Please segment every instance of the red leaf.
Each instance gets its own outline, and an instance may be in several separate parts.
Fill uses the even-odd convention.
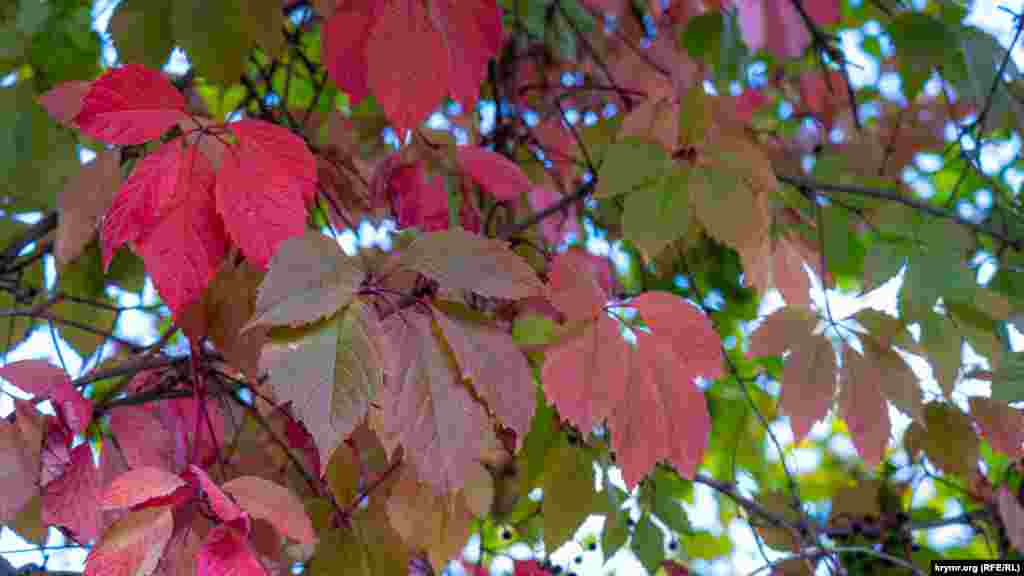
[[[235,529],[228,525],[220,525],[211,530],[199,551],[196,561],[196,576],[267,576],[267,572],[260,563],[252,549],[244,537]]]
[[[73,119],[81,110],[84,98],[91,86],[90,82],[82,81],[69,81],[58,85],[47,92],[39,96],[38,101],[47,111],[54,120],[65,126],[74,127]]]
[[[204,470],[192,464],[190,470],[197,480],[200,487],[207,496],[210,502],[210,505],[214,513],[224,522],[231,522],[239,518],[243,515],[242,509],[217,486]]]
[[[484,148],[476,147],[459,147],[456,152],[458,161],[463,170],[484,189],[491,193],[497,200],[514,202],[519,200],[521,194],[530,190],[533,186],[529,179],[515,163],[500,155]]]
[[[702,460],[708,441],[711,423],[704,396],[694,381],[697,377],[716,378],[722,375],[722,357],[719,338],[707,317],[683,299],[666,292],[647,292],[636,298],[632,303],[653,333],[636,332],[637,346],[630,359],[631,378],[628,390],[611,418],[613,444],[626,486],[633,487],[662,459],[668,459],[684,477],[692,476]]]
[[[110,414],[110,428],[127,463],[129,468],[153,467],[162,468],[169,468],[172,464],[173,449],[172,438],[168,430],[147,409],[137,406],[123,406],[112,410]]]
[[[134,507],[155,498],[169,496],[178,489],[187,485],[182,478],[164,469],[155,467],[144,467],[132,469],[119,476],[109,484],[103,494],[100,504],[104,510]]]
[[[66,372],[44,360],[33,359],[10,363],[0,367],[0,376],[15,386],[37,397],[51,400],[60,419],[75,434],[84,433],[92,418],[92,404],[75,388]]]
[[[262,478],[251,476],[244,476],[231,480],[223,485],[223,490],[235,498],[239,505],[254,518],[264,519],[274,526],[282,535],[301,543],[315,543],[316,536],[311,522],[305,512],[302,501],[286,488]]]
[[[399,141],[404,142],[406,132],[416,127],[441,104],[448,91],[450,75],[447,52],[441,36],[432,26],[430,17],[423,3],[403,0],[387,0],[381,7],[367,43],[367,76],[371,90],[396,131]]]
[[[263,121],[247,119],[228,125],[239,142],[225,156],[217,179],[216,192],[217,209],[223,218],[229,235],[246,257],[257,266],[265,269],[280,243],[293,236],[301,235],[305,231],[306,215],[305,203],[314,201],[316,192],[316,160],[300,138],[286,129]]]
[[[437,0],[432,4],[438,24],[445,39],[448,55],[449,78],[448,82],[452,98],[460,102],[464,110],[473,110],[478,97],[480,85],[486,77],[488,61],[500,51],[502,38],[501,14],[495,0]]]
[[[149,575],[155,570],[172,535],[174,523],[171,508],[166,507],[140,509],[130,512],[108,529],[96,546],[89,554],[86,560],[84,576],[132,576]]]
[[[436,177],[428,183],[421,161],[396,167],[391,172],[387,182],[387,196],[396,208],[399,229],[413,226],[425,231],[443,230],[449,228],[448,195],[444,188],[442,178]]]
[[[514,576],[548,576],[549,572],[542,567],[541,564],[534,560],[530,560],[528,561],[516,561],[514,565]]]
[[[178,167],[182,174],[176,179],[177,187],[160,191],[164,196],[156,207],[156,221],[135,243],[137,252],[142,258],[158,292],[176,317],[190,304],[200,298],[220,266],[227,251],[228,245],[222,222],[216,213],[212,193],[214,178],[211,164],[194,146],[182,151]]]
[[[119,68],[109,70],[92,83],[82,102],[82,110],[72,119],[80,130],[90,136],[107,143],[119,145],[137,145],[157,138],[179,121],[187,117],[184,97],[166,78],[162,73],[136,64],[129,64]]]
[[[350,11],[344,10],[335,14],[327,19],[321,29],[321,52],[328,75],[342,90],[349,94],[352,104],[356,105],[369,95],[369,84],[366,57],[367,45],[372,26],[376,20],[378,2],[369,2],[369,12]]]
[[[69,464],[62,475],[42,488],[42,519],[44,523],[63,526],[71,530],[77,540],[84,542],[94,539],[98,536],[100,505],[100,479],[89,443],[84,443],[71,450]]]
[[[803,73],[800,78],[800,94],[805,106],[821,121],[827,131],[831,131],[836,114],[848,105],[848,99],[847,84],[842,73],[833,71],[826,76],[820,73]]]

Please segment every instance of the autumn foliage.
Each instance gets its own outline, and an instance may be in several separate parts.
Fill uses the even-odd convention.
[[[11,116],[0,250],[0,332],[10,353],[38,327],[55,349],[51,358],[5,359],[0,368],[14,410],[0,424],[0,523],[40,546],[49,526],[88,549],[86,576],[225,576],[438,573],[454,560],[474,575],[503,558],[517,576],[551,574],[566,540],[604,557],[628,557],[652,574],[692,574],[734,551],[728,537],[694,526],[695,489],[712,489],[720,522],[750,525],[759,544],[790,555],[756,560],[764,573],[926,571],[934,558],[1018,558],[1024,545],[1020,458],[1024,453],[1024,361],[1010,338],[1024,317],[1024,209],[1005,172],[993,175],[976,156],[977,144],[1018,134],[1023,79],[1006,50],[951,0],[926,5],[828,0],[385,0],[120,2],[109,21],[118,62],[99,68],[99,45],[83,3],[18,1],[0,11],[15,40],[0,49],[0,65],[11,74],[0,95]],[[857,77],[839,31],[873,29],[877,66],[902,81],[895,95]],[[388,246],[343,250],[340,238],[365,222],[395,224]],[[893,286],[894,310],[839,311],[838,300]],[[914,534],[954,523],[973,527],[971,539],[951,551]],[[158,340],[142,344],[122,334],[127,311],[158,320]],[[174,46],[183,47],[192,67],[183,76],[160,71]],[[580,537],[576,530],[591,513],[605,517],[599,535]],[[794,453],[815,449],[820,461],[813,470],[794,468]],[[145,294],[150,280],[158,305],[124,305],[125,294]],[[540,545],[543,554],[511,562],[514,543]],[[772,292],[785,302],[758,319],[758,303]],[[925,480],[943,492],[921,500],[912,494]],[[991,383],[991,396],[962,393],[978,380]],[[922,153],[941,158],[940,167],[922,176]],[[965,514],[943,514],[943,498],[955,498]],[[65,348],[90,361],[69,371]],[[464,558],[462,549],[475,533],[480,550]],[[1007,13],[1018,42],[1024,19]],[[808,503],[828,503],[827,514],[809,513]],[[908,423],[894,439],[892,413]],[[906,175],[932,186],[923,196]],[[43,277],[52,259],[56,281]]]

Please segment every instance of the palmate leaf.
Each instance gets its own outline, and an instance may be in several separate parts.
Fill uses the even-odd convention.
[[[357,300],[332,318],[315,326],[295,342],[272,342],[264,348],[260,366],[269,371],[271,385],[279,401],[291,402],[295,414],[312,434],[320,454],[320,462],[329,462],[334,451],[365,417],[369,401],[381,392],[383,385],[384,353],[382,332],[373,310],[364,302]]]

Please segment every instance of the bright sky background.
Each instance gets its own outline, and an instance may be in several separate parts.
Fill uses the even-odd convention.
[[[728,526],[721,526],[717,520],[717,507],[710,489],[697,484],[694,505],[684,504],[695,528],[727,533],[736,546],[732,558],[711,564],[701,561],[692,564],[692,569],[714,575],[748,574],[763,565],[749,526],[738,519]],[[582,575],[625,575],[644,574],[641,566],[626,546],[606,562],[600,549],[586,552],[579,543],[588,535],[599,535],[604,518],[592,515],[580,528],[575,539],[554,552],[552,559],[569,571]],[[880,27],[869,24],[861,30],[846,31],[840,36],[845,52],[858,67],[850,68],[854,85],[880,83],[886,94],[898,95],[898,79],[879,78],[877,63],[858,48],[864,35],[878,35]],[[1013,36],[1013,20],[1001,7],[1017,12],[1024,10],[1024,0],[1001,1],[975,0],[968,22],[992,32],[1006,47]],[[834,317],[845,317],[866,306],[896,314],[896,297],[901,281],[899,276],[861,299],[830,292],[828,298]],[[353,253],[361,246],[390,247],[388,235],[394,224],[389,222],[377,229],[364,222],[357,232],[347,231],[338,238],[345,252]],[[5,527],[0,534],[0,551],[16,566],[44,563],[44,556],[27,543]],[[7,356],[8,361],[44,357],[59,365],[49,332],[40,329]],[[123,314],[116,330],[123,337],[149,342],[155,339],[156,328],[145,313],[130,311]],[[982,151],[982,164],[995,173],[1014,157],[1022,144],[1016,135],[1011,141],[987,145]],[[95,27],[104,37],[104,59],[108,65],[116,62],[116,53],[105,31],[116,0],[99,0],[94,5]],[[86,550],[66,549],[47,552],[47,567],[56,570],[82,570]],[[815,469],[822,455],[814,447],[795,450],[786,462],[795,473]],[[595,232],[586,247],[598,255],[610,255],[617,266],[626,266],[626,258],[617,243],[611,244]],[[954,400],[965,409],[968,396],[987,396],[990,392],[987,381],[961,381],[954,393]],[[908,357],[927,394],[940,394],[928,364],[922,358]],[[918,171],[910,170],[905,178],[924,196],[929,188],[923,181],[915,183],[916,174],[937,170],[938,157],[919,157]],[[511,573],[512,557],[526,559],[534,554],[525,544],[509,550],[510,558],[498,559],[491,567],[495,574]],[[991,195],[980,190],[973,202],[958,207],[965,217],[980,216],[991,204]],[[73,377],[90,368],[68,345],[60,342],[61,353]],[[969,537],[970,532],[960,526],[931,531],[934,542],[952,542]],[[120,294],[122,306],[156,303],[157,297],[149,282],[141,299],[131,294]],[[785,446],[792,445],[792,433],[784,418],[773,423],[773,432]],[[832,440],[831,449],[843,458],[857,458],[852,445],[846,438]],[[182,51],[176,50],[167,66],[168,71],[183,72],[189,65]],[[900,438],[909,421],[892,408],[893,440]],[[777,293],[771,293],[762,302],[761,314],[766,314],[783,304]],[[935,491],[926,480],[916,488],[916,498],[928,499]],[[1008,171],[1007,181],[1016,191],[1024,181],[1024,174]],[[466,560],[475,560],[480,550],[476,536],[466,548]],[[987,367],[987,363],[966,346],[965,362]],[[485,103],[481,111],[486,125],[493,125],[494,105]],[[1024,336],[1011,328],[1011,340],[1014,350],[1024,349]],[[832,417],[814,427],[812,437],[824,438]],[[55,530],[51,530],[48,548],[64,545],[63,537]],[[11,412],[12,400],[0,393],[0,415]],[[436,129],[449,127],[444,115],[436,114],[429,123]],[[1018,45],[1013,52],[1015,63],[1024,67],[1024,46]],[[981,265],[978,278],[985,283],[993,272],[991,265]],[[951,501],[945,512],[949,517],[961,513],[958,503]],[[581,119],[573,110],[570,121],[596,122],[596,114]],[[53,262],[48,258],[47,280],[51,283],[54,276]],[[610,481],[624,488],[617,470],[612,471]],[[822,303],[821,286],[815,286],[815,302]],[[766,443],[767,457],[777,460],[776,452]],[[454,565],[449,571],[452,576],[461,576],[462,570]],[[740,482],[749,495],[754,482]],[[627,503],[636,518],[635,499]],[[769,559],[785,556],[768,550]],[[8,385],[0,383],[0,389],[12,391]],[[715,295],[709,295],[709,304],[715,300]],[[92,159],[83,154],[84,162]]]

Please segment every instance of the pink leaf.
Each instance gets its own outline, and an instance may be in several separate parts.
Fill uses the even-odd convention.
[[[224,522],[231,522],[239,518],[243,515],[242,509],[217,486],[204,470],[192,464],[190,468],[191,473],[195,475],[199,485],[210,501],[210,505],[214,513]]]
[[[82,102],[82,108],[72,121],[87,135],[107,143],[119,145],[137,145],[157,138],[179,121],[187,117],[184,97],[166,78],[162,73],[136,64],[129,64],[119,68],[109,70],[92,83]]]
[[[115,478],[106,488],[100,501],[101,507],[105,510],[133,507],[144,503],[152,499],[168,496],[180,488],[186,486],[186,482],[180,477],[164,469],[155,467],[144,467],[132,469]]]
[[[19,388],[40,398],[51,399],[60,419],[76,434],[84,433],[92,418],[92,405],[73,385],[66,372],[44,360],[35,359],[14,362],[0,367],[0,376]]]
[[[541,377],[547,399],[557,407],[561,416],[576,425],[580,430],[589,431],[603,419],[611,415],[626,394],[629,375],[629,366],[627,360],[631,350],[621,336],[619,324],[601,311],[594,322],[590,323],[579,336],[547,350]]]
[[[81,110],[84,98],[91,86],[90,82],[82,81],[67,81],[39,96],[38,101],[47,111],[54,120],[65,126],[74,127],[73,119]]]
[[[460,367],[463,377],[471,380],[473,388],[487,403],[503,424],[515,430],[519,437],[524,437],[529,430],[536,406],[535,387],[531,369],[524,356],[508,333],[487,324],[456,320],[435,309],[434,315]]]
[[[84,542],[94,539],[98,536],[100,516],[100,480],[89,443],[84,443],[71,450],[69,463],[62,475],[46,485],[42,489],[42,519],[44,523],[63,526],[69,529],[79,541]]]
[[[137,406],[123,406],[110,411],[110,428],[130,468],[152,467],[167,468],[171,466],[173,453],[172,438],[168,430],[147,409]]]
[[[540,226],[546,242],[555,245],[560,244],[567,234],[573,233],[578,235],[578,225],[575,206],[571,204],[568,208],[563,210],[558,213],[550,215],[542,220]],[[528,194],[528,201],[531,209],[535,212],[540,212],[562,201],[564,197],[560,194],[545,187],[537,186],[531,188]]]
[[[223,218],[230,237],[248,259],[260,268],[265,268],[281,242],[291,237],[300,235],[305,231],[306,215],[305,204],[314,200],[316,192],[316,161],[302,139],[284,128],[258,120],[243,120],[228,126],[237,139],[239,144],[225,154],[216,187],[217,210]]]
[[[42,442],[44,429],[42,416],[30,403],[15,401],[16,419],[13,423],[0,418],[0,492],[3,496],[0,500],[0,523],[12,522],[23,506],[29,502],[38,491]]]
[[[220,525],[211,530],[199,551],[196,561],[196,575],[201,576],[267,576],[267,572],[258,560],[254,551],[244,537],[235,529],[228,525]]]
[[[722,357],[719,339],[707,317],[691,305],[675,295],[663,292],[648,292],[637,297],[632,303],[653,333],[637,332],[637,347],[630,356],[630,379],[629,390],[615,410],[610,423],[614,447],[626,486],[633,487],[662,459],[668,459],[683,477],[692,476],[701,462],[707,446],[711,423],[703,392],[696,386],[696,377],[715,378],[722,374]]]
[[[810,42],[810,35],[803,21],[790,0],[735,0],[738,9],[740,30],[746,43],[752,50],[765,49],[782,59],[799,57]]]
[[[571,249],[556,256],[553,262],[548,287],[548,298],[571,322],[596,317],[608,302],[608,294],[599,277],[594,272],[593,262],[590,254],[578,249]]]
[[[282,535],[301,543],[315,543],[316,535],[310,520],[304,510],[302,501],[286,488],[262,478],[251,476],[243,476],[225,483],[222,488],[236,500],[241,507],[253,517],[263,519],[271,523]]]
[[[155,507],[130,512],[110,527],[87,557],[84,576],[136,576],[153,574],[163,554],[164,550],[173,533],[174,522],[171,507]]]

